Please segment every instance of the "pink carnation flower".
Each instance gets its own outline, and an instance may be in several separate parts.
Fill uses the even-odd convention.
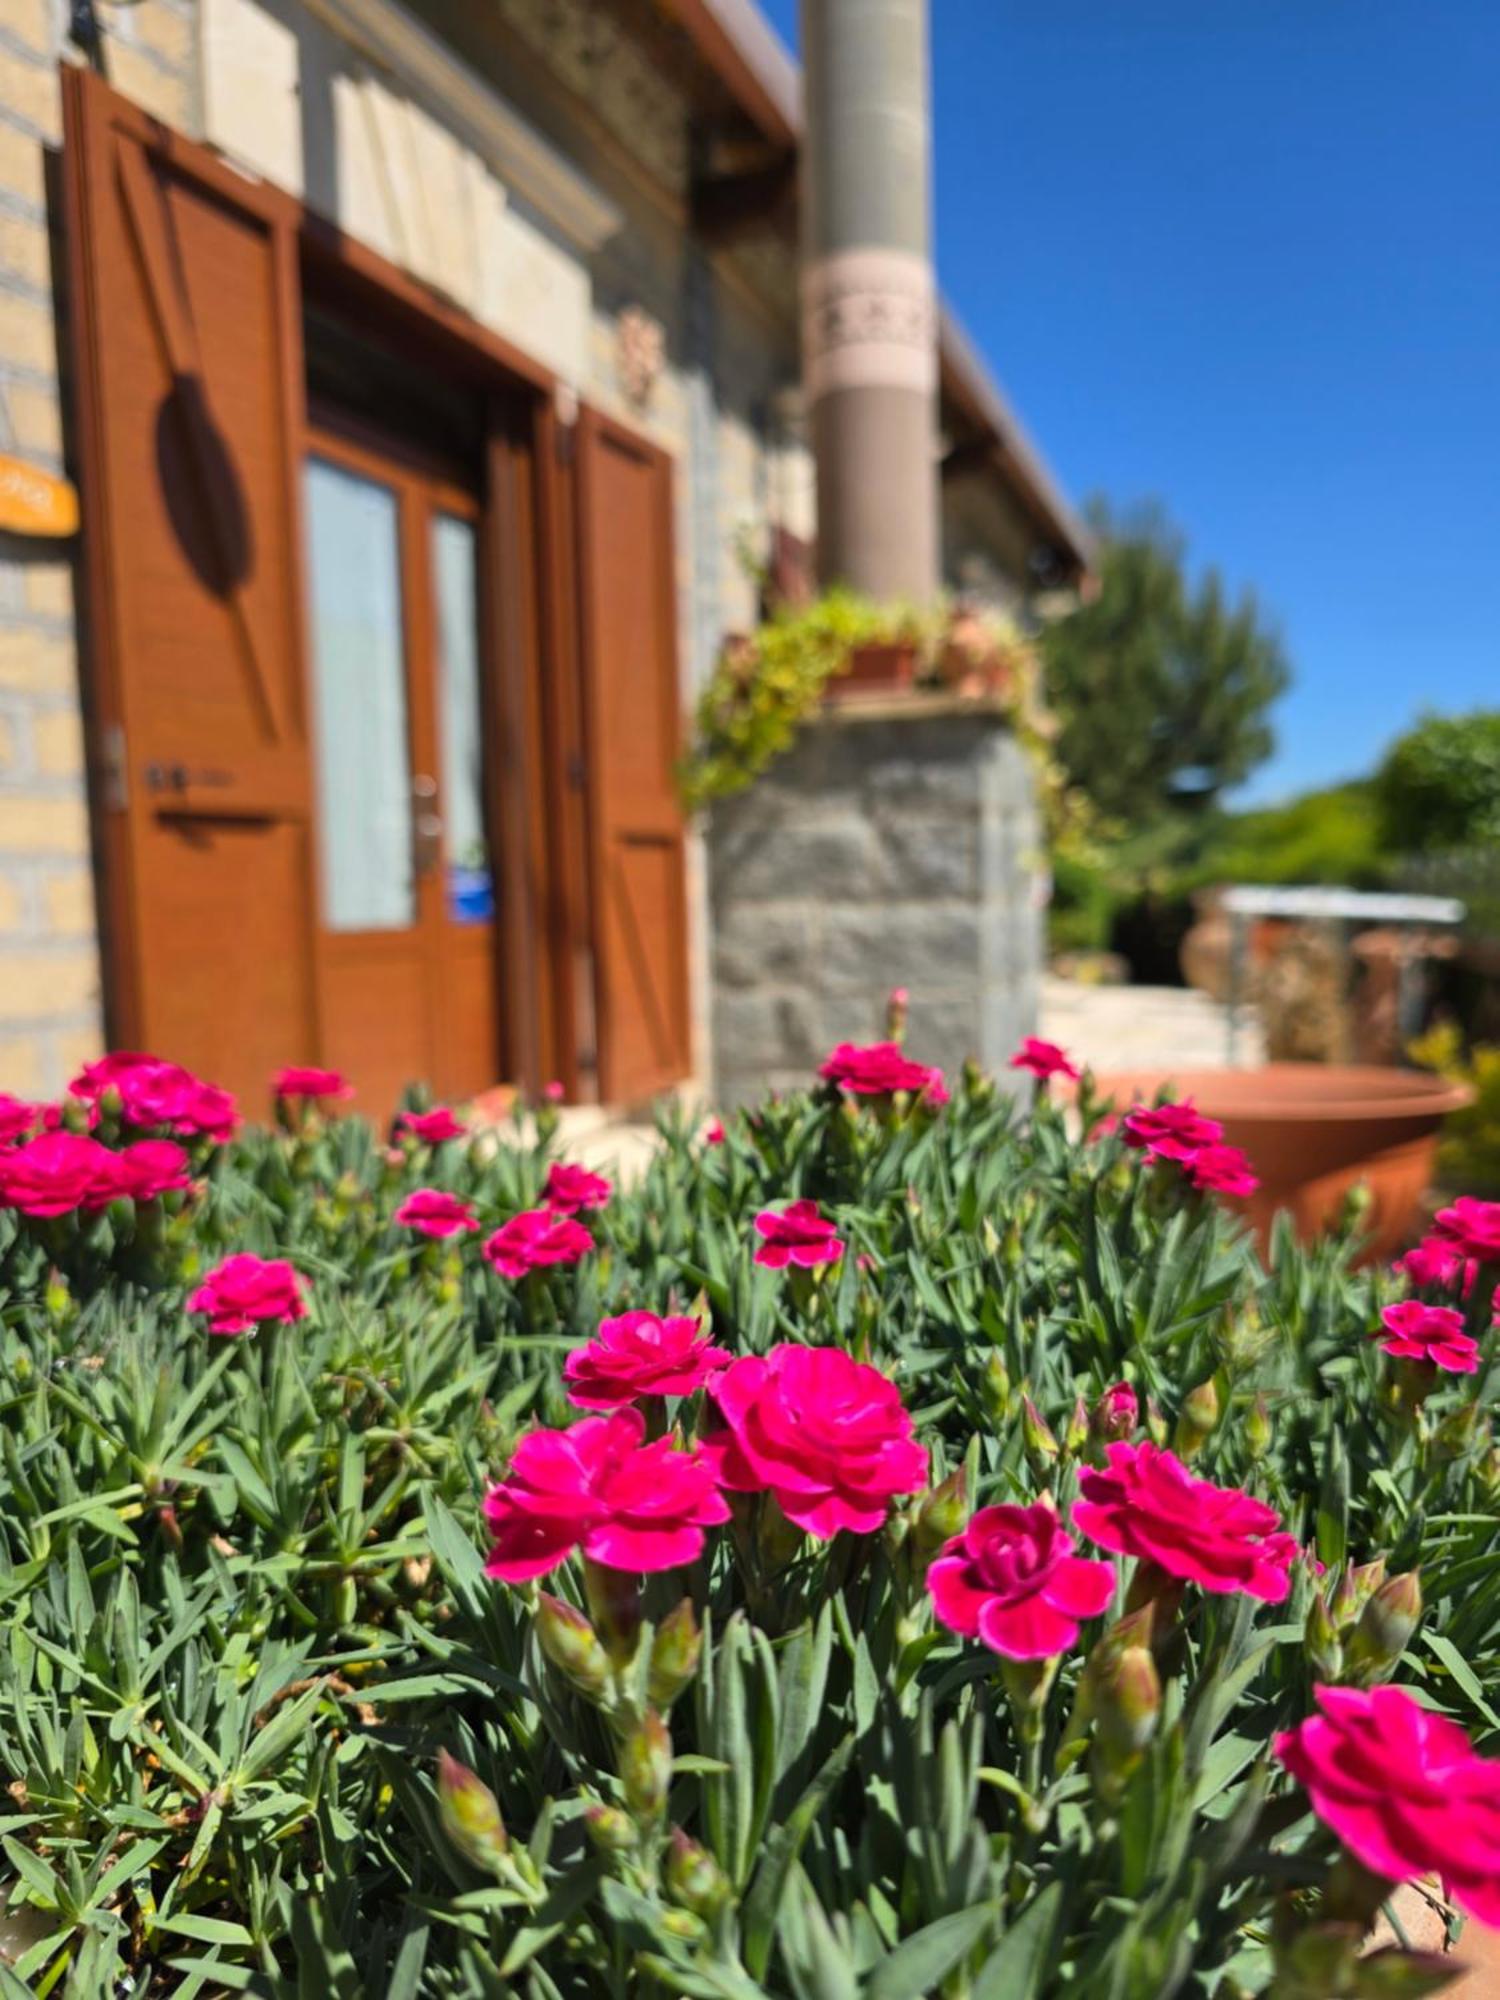
[[[1183,1171],[1190,1184],[1202,1191],[1217,1193],[1238,1198],[1247,1198],[1255,1193],[1260,1183],[1246,1154],[1240,1148],[1224,1143],[1207,1144],[1183,1162]]]
[[[1096,1437],[1103,1441],[1121,1441],[1130,1437],[1139,1422],[1139,1401],[1137,1393],[1131,1384],[1121,1380],[1103,1391],[1092,1411],[1091,1426]]]
[[[1452,1243],[1439,1236],[1430,1235],[1394,1262],[1393,1272],[1406,1277],[1415,1286],[1457,1290],[1461,1297],[1467,1298],[1477,1277],[1477,1265],[1473,1259],[1464,1257]]]
[[[1049,1503],[996,1505],[975,1513],[964,1532],[947,1543],[929,1569],[927,1583],[939,1621],[962,1636],[977,1637],[995,1652],[1014,1659],[1052,1658],[1076,1644],[1081,1621],[1101,1614],[1113,1596],[1114,1574],[1111,1564],[1075,1555],[1075,1544]]]
[[[595,1340],[569,1353],[562,1368],[571,1401],[581,1407],[598,1410],[615,1408],[647,1396],[684,1396],[693,1393],[732,1360],[728,1351],[709,1344],[704,1324],[691,1316],[663,1317],[649,1310],[638,1309],[601,1321]]]
[[[1500,1264],[1500,1201],[1486,1201],[1462,1195],[1436,1216],[1434,1227],[1437,1236],[1450,1243],[1461,1256],[1481,1264]]]
[[[60,1130],[47,1133],[0,1153],[0,1204],[40,1220],[80,1211],[95,1212],[127,1192],[122,1180],[119,1155],[91,1137]]]
[[[450,1192],[420,1187],[406,1197],[395,1212],[394,1221],[432,1239],[443,1239],[473,1230],[478,1226],[473,1207]]]
[[[447,1106],[437,1106],[425,1112],[403,1112],[398,1121],[401,1128],[424,1145],[435,1145],[467,1137],[467,1127]]]
[[[202,1080],[182,1066],[140,1051],[115,1051],[84,1067],[69,1086],[71,1095],[96,1106],[107,1091],[113,1090],[119,1100],[121,1117],[124,1123],[143,1129],[159,1128],[181,1137],[205,1137],[221,1143],[231,1138],[239,1122],[236,1101],[231,1093]]]
[[[272,1079],[273,1093],[277,1099],[297,1100],[339,1100],[351,1098],[354,1091],[341,1072],[330,1068],[294,1065],[280,1068]]]
[[[138,1203],[155,1199],[166,1193],[185,1190],[192,1185],[189,1161],[181,1147],[171,1140],[144,1140],[125,1147],[116,1158],[116,1176],[119,1192]]]
[[[1075,1081],[1080,1078],[1080,1072],[1061,1047],[1054,1043],[1029,1035],[1009,1061],[1010,1068],[1027,1072],[1040,1081],[1045,1083],[1055,1076]]]
[[[773,1269],[781,1269],[791,1264],[804,1268],[812,1268],[839,1261],[846,1245],[838,1237],[833,1223],[821,1217],[816,1204],[808,1199],[791,1202],[783,1211],[763,1210],[755,1218],[755,1228],[764,1240],[755,1250],[754,1263]]]
[[[586,1228],[571,1218],[545,1209],[522,1211],[508,1220],[485,1241],[482,1254],[500,1276],[518,1280],[533,1270],[550,1266],[574,1264],[593,1247],[593,1239]]]
[[[235,1253],[208,1273],[186,1301],[189,1312],[206,1314],[210,1333],[231,1336],[247,1333],[264,1324],[296,1322],[306,1317],[308,1310],[299,1279],[291,1264],[283,1260],[265,1260],[250,1253]]]
[[[483,1510],[494,1536],[486,1573],[513,1584],[548,1573],[576,1547],[588,1558],[609,1568],[651,1573],[694,1561],[703,1552],[705,1528],[727,1521],[730,1512],[707,1462],[664,1438],[646,1445],[644,1419],[632,1408],[585,1419],[565,1431],[532,1430],[518,1442],[505,1480],[490,1489]]]
[[[1200,1114],[1190,1102],[1135,1107],[1124,1118],[1120,1129],[1127,1144],[1144,1149],[1152,1156],[1182,1162],[1190,1159],[1205,1147],[1218,1144],[1223,1138],[1223,1128],[1218,1122]]]
[[[1361,1863],[1377,1875],[1398,1883],[1438,1873],[1451,1899],[1472,1918],[1500,1926],[1500,1761],[1478,1756],[1460,1726],[1420,1704],[1403,1689],[1386,1685],[1367,1690],[1321,1686],[1314,1689],[1319,1712],[1274,1738],[1274,1755],[1309,1794],[1313,1809]]]
[[[931,1067],[914,1061],[905,1055],[899,1042],[885,1041],[865,1046],[857,1046],[848,1042],[840,1043],[820,1066],[818,1074],[824,1079],[856,1095],[889,1095],[897,1091],[920,1092],[929,1087],[935,1074]]]
[[[866,1534],[882,1527],[891,1497],[920,1489],[927,1476],[928,1452],[914,1441],[912,1421],[893,1382],[874,1367],[857,1362],[842,1350],[782,1344],[765,1356],[737,1359],[713,1384],[712,1396],[727,1428],[705,1439],[702,1450],[716,1465],[722,1485],[736,1492],[772,1491],[788,1519],[819,1539],[829,1539],[842,1528]]]
[[[1464,1316],[1458,1309],[1411,1299],[1392,1304],[1383,1309],[1381,1317],[1386,1336],[1380,1340],[1381,1350],[1392,1356],[1427,1363],[1448,1372],[1475,1373],[1479,1365],[1478,1341],[1464,1331]]]
[[[45,1107],[19,1099],[7,1093],[0,1093],[0,1147],[16,1143],[35,1132],[42,1122]]]
[[[1106,1448],[1106,1469],[1083,1468],[1079,1481],[1082,1496],[1073,1508],[1074,1525],[1104,1548],[1154,1563],[1163,1571],[1215,1593],[1245,1592],[1272,1604],[1285,1600],[1290,1588],[1290,1567],[1299,1552],[1294,1536],[1281,1530],[1276,1511],[1239,1489],[1221,1487],[1194,1476],[1174,1454],[1151,1443],[1114,1442]]]
[[[573,1163],[554,1162],[550,1168],[543,1194],[544,1206],[557,1213],[569,1215],[606,1206],[612,1192],[612,1183],[607,1179]]]
[[[711,1120],[704,1133],[703,1137],[705,1145],[714,1146],[723,1146],[726,1142],[726,1131],[721,1119],[716,1118]]]

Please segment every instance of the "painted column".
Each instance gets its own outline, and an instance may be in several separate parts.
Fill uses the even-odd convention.
[[[930,138],[926,0],[802,0],[805,107],[802,306],[804,382],[817,474],[819,570],[824,583],[842,581],[876,597],[928,600],[939,585],[936,443],[936,305],[930,246]]]

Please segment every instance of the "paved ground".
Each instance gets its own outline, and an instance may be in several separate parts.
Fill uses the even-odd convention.
[[[1043,982],[1040,1033],[1098,1072],[1179,1066],[1188,1069],[1224,1067],[1229,1061],[1226,1009],[1193,989],[1137,986],[1086,986],[1048,976]],[[1262,1037],[1250,1011],[1242,1007],[1235,1061],[1252,1064],[1263,1059]]]

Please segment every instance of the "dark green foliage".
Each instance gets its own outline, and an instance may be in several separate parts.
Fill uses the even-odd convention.
[[[1392,745],[1379,767],[1374,786],[1387,842],[1395,853],[1423,855],[1484,846],[1500,841],[1500,711],[1490,710],[1459,716],[1429,715]]]

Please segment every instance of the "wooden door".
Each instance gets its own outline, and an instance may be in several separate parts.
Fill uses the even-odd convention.
[[[609,1102],[634,1103],[685,1078],[691,1063],[683,823],[674,780],[680,736],[671,462],[666,455],[610,419],[585,409],[578,423],[578,543],[600,1095]]]
[[[238,1091],[258,1111],[277,1064],[308,1059],[319,1049],[314,940],[310,759],[301,677],[299,448],[302,383],[294,221],[282,199],[244,180],[77,69],[65,69],[65,163],[80,415],[93,749],[101,822],[112,1037],[185,1062]]]
[[[479,508],[476,496],[405,449],[320,425],[310,434],[305,507],[309,545],[309,650],[327,1050],[330,1060],[359,1080],[361,1100],[374,1114],[389,1112],[407,1083],[426,1080],[443,1097],[465,1097],[494,1083],[500,1072],[494,879],[489,839],[478,600]]]

